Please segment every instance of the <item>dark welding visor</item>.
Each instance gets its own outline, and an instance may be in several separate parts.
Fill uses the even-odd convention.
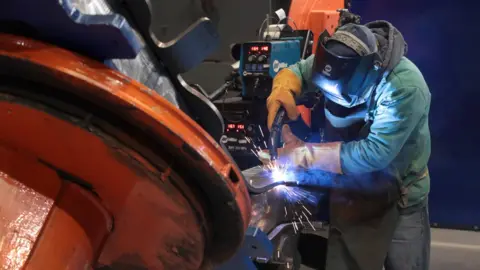
[[[312,82],[321,89],[326,98],[342,106],[349,108],[366,102],[378,80],[380,76],[380,56],[375,52],[363,56],[347,57],[337,56],[325,48],[325,34],[323,34],[318,43],[315,56],[314,67],[312,71]]]

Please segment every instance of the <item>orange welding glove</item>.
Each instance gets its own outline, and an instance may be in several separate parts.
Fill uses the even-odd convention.
[[[278,149],[278,162],[281,163],[296,167],[301,167],[305,169],[315,169],[338,174],[342,174],[340,156],[341,142],[321,143],[305,143],[293,134],[289,126],[285,124],[282,129],[282,136],[285,144],[283,148]],[[270,162],[268,154],[263,153],[261,160],[266,164]]]
[[[269,130],[271,130],[272,125],[276,115],[280,107],[283,106],[287,113],[288,119],[294,120],[298,118],[299,114],[296,108],[295,97],[300,95],[301,93],[302,82],[301,81],[294,72],[287,68],[283,68],[274,78],[271,93],[267,100],[267,109],[268,113],[267,124]]]

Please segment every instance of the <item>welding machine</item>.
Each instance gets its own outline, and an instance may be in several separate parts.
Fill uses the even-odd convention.
[[[259,165],[260,161],[254,156],[258,149],[266,149],[269,136],[269,131],[266,125],[267,120],[266,99],[271,91],[273,79],[280,70],[312,55],[313,33],[309,30],[284,31],[279,38],[274,40],[254,41],[234,44],[231,49],[232,57],[238,61],[234,66],[236,77],[240,83],[233,83],[240,93],[238,96],[229,96],[225,95],[214,102],[221,112],[226,125],[225,131],[221,139],[224,144],[238,165],[242,170]]]
[[[246,99],[255,99],[253,98],[263,99],[267,98],[271,91],[273,79],[280,70],[298,62],[301,58],[301,38],[289,38],[271,41],[248,42],[241,44],[240,64],[238,72],[241,77],[242,85],[242,97]]]

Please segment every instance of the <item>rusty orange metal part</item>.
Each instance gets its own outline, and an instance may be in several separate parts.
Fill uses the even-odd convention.
[[[207,133],[185,114],[147,87],[97,62],[57,47],[21,37],[1,34],[0,42],[0,188],[0,262],[14,269],[74,269],[85,269],[104,266],[111,267],[142,267],[148,269],[200,269],[225,260],[234,254],[241,243],[250,219],[251,205],[243,177],[231,159]]]
[[[325,30],[329,31],[331,35],[336,27],[337,27],[340,13],[337,10],[345,8],[345,0],[292,0],[290,5],[289,16],[294,20],[296,25],[300,29],[310,29],[314,34],[314,42],[313,53],[315,51],[319,35]],[[292,22],[288,23],[292,24]],[[294,27],[296,26],[290,25]]]

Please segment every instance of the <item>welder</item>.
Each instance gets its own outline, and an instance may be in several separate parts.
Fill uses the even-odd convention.
[[[295,98],[307,91],[317,91],[325,96],[324,109],[325,118],[324,143],[306,143],[295,137],[287,124],[283,128],[284,147],[278,150],[278,162],[288,163],[307,170],[318,171],[332,175],[331,180],[318,179],[318,185],[331,186],[330,197],[330,229],[326,270],[381,270],[384,266],[386,270],[429,269],[430,231],[428,213],[428,197],[430,181],[427,165],[430,155],[430,135],[428,121],[431,96],[427,85],[419,69],[406,57],[407,45],[401,33],[387,21],[376,21],[364,25],[348,24],[338,28],[333,34],[320,38],[315,54],[308,58],[280,71],[274,79],[272,91],[267,101],[269,129],[282,106],[291,120],[297,119],[299,115],[296,109]]]

